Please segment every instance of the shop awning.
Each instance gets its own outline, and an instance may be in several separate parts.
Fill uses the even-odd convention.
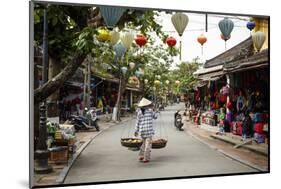
[[[205,81],[214,81],[219,79],[223,76],[224,72],[221,70],[219,71],[210,73],[202,74],[198,76],[198,79]]]
[[[220,71],[222,71],[223,67],[223,65],[218,65],[220,66],[216,66],[208,68],[204,68],[200,69],[193,73],[193,75],[198,75],[198,76],[209,73]]]

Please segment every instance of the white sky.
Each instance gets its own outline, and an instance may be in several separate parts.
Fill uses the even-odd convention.
[[[182,37],[182,61],[190,61],[194,58],[198,56],[203,60],[207,60],[212,58],[224,52],[225,50],[225,42],[220,37],[221,33],[218,26],[219,21],[223,19],[224,15],[208,15],[208,33],[205,32],[205,14],[184,13],[189,16],[189,22]],[[234,23],[234,28],[231,34],[231,38],[227,42],[227,49],[228,49],[236,45],[250,36],[250,31],[247,29],[246,24],[250,18],[246,17],[239,17],[240,19],[233,16],[228,16]],[[179,42],[180,38],[173,25],[171,19],[172,14],[166,14],[165,12],[161,12],[160,16],[156,20],[163,26],[163,30],[170,36],[172,36],[178,40],[176,46],[179,47]],[[201,55],[201,45],[197,41],[197,37],[203,33],[207,37],[207,41],[204,45],[203,50],[203,58]],[[179,61],[179,56],[174,58],[174,60],[177,64]],[[162,43],[161,41],[158,42]]]

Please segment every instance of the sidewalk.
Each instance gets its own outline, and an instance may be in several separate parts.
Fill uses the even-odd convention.
[[[53,172],[48,174],[38,174],[34,173],[34,185],[38,186],[43,185],[56,185],[61,183],[68,171],[71,167],[73,163],[87,146],[93,139],[105,130],[117,124],[119,124],[127,121],[131,119],[133,116],[126,116],[128,117],[123,117],[121,122],[117,123],[112,121],[107,121],[101,117],[99,123],[100,128],[100,132],[98,132],[94,129],[86,130],[88,131],[78,132],[76,134],[76,140],[77,138],[76,146],[77,146],[75,154],[70,158],[67,164],[51,164],[53,168]]]
[[[218,132],[218,127],[210,126],[205,124],[201,125],[196,125],[190,122],[187,117],[183,117],[184,127],[185,131],[187,132],[202,142],[206,144],[215,150],[216,150],[231,158],[239,161],[253,167],[263,171],[268,171],[268,144],[258,144],[254,142],[250,142],[250,140],[245,141],[241,141],[241,136],[234,135],[230,133],[226,133],[226,135],[216,135],[216,132]]]

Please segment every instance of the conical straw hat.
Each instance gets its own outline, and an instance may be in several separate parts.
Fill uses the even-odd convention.
[[[152,104],[152,102],[145,98],[142,98],[138,105],[138,107],[142,107],[147,106]]]

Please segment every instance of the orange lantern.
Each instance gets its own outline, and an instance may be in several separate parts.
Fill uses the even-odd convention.
[[[208,42],[207,41],[207,39],[202,33],[197,39],[197,40],[201,45],[201,53],[203,56],[203,47],[204,43]]]

